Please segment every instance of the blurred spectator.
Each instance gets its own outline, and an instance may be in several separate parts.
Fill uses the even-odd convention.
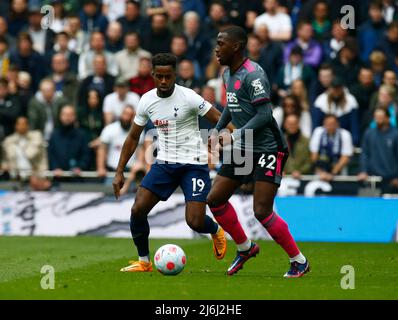
[[[52,72],[49,76],[53,81],[55,85],[56,94],[59,96],[63,96],[70,104],[75,104],[76,102],[79,85],[76,77],[73,73],[69,72],[69,64],[67,59],[64,54],[60,53],[56,53],[52,58],[51,68]]]
[[[108,24],[108,20],[103,14],[102,16],[101,10],[99,4],[99,0],[83,0],[83,7],[80,13],[80,18],[82,29],[90,34],[95,31],[99,31],[104,34],[105,34]]]
[[[313,82],[313,85],[310,91],[310,103],[312,106],[318,96],[328,90],[331,85],[332,81],[334,78],[334,74],[332,66],[329,64],[325,63],[320,66],[317,79]]]
[[[374,120],[376,124],[376,127],[368,129],[364,135],[362,145],[362,150],[360,160],[361,171],[357,178],[361,181],[366,181],[369,175],[381,176],[383,178],[382,187],[382,193],[398,193],[398,130],[391,127],[389,118],[390,116],[387,110],[382,108],[377,108],[374,113]]]
[[[204,23],[204,29],[206,33],[210,38],[214,40],[214,45],[218,34],[224,26],[225,27],[228,23],[228,18],[224,3],[221,1],[216,0],[211,2],[209,10],[209,15],[205,18]]]
[[[310,114],[309,114],[308,110],[303,110],[297,98],[291,95],[287,95],[282,101],[281,106],[276,107],[273,111],[273,115],[279,127],[282,128],[284,121],[288,116],[292,114],[296,115],[299,119],[300,130],[303,135],[308,138],[311,136],[312,129],[311,118]]]
[[[6,19],[5,18],[5,17],[0,16],[0,38],[4,38],[7,41],[9,49],[11,49],[11,50],[15,48],[16,42],[15,37],[12,36],[8,31],[8,24]]]
[[[27,117],[20,117],[16,120],[15,129],[15,133],[6,138],[3,143],[4,156],[2,164],[2,170],[9,172],[12,177],[16,177],[18,176],[24,180],[29,177],[30,184],[33,190],[48,190],[50,186],[50,182],[46,179],[44,179],[44,173],[48,168],[48,163],[46,150],[45,150],[43,137],[40,131],[33,131],[29,130],[29,125]]]
[[[81,54],[79,58],[79,64],[78,68],[79,72],[79,78],[83,79],[93,74],[94,70],[93,60],[96,55],[102,55],[106,58],[107,72],[113,76],[117,76],[118,72],[118,68],[113,54],[105,50],[105,40],[104,35],[100,32],[96,31],[91,34],[90,43],[90,50]]]
[[[228,17],[229,22],[234,25],[238,25],[251,31],[252,31],[255,19],[257,17],[257,13],[263,12],[262,0],[254,0],[250,1],[244,0],[225,0],[223,2],[225,6]]]
[[[65,9],[64,6],[63,0],[50,0],[49,4],[53,7],[54,11],[54,18],[50,27],[50,28],[54,33],[58,33],[64,31],[67,22]]]
[[[14,94],[18,97],[21,106],[21,110],[20,114],[23,116],[27,116],[27,110],[29,102],[32,97],[34,93],[32,90],[31,85],[32,81],[31,77],[28,72],[22,71],[18,72],[17,85],[17,90],[13,93],[12,93],[10,89],[10,94]]]
[[[312,26],[314,31],[314,39],[320,42],[322,42],[330,38],[331,25],[331,21],[329,19],[329,9],[328,2],[324,0],[319,0],[321,1],[317,1],[314,7],[313,12]]]
[[[138,75],[139,64],[141,57],[151,58],[151,53],[145,50],[140,47],[140,38],[137,32],[128,32],[125,36],[124,41],[125,47],[121,52],[116,53],[115,58],[118,68],[119,72],[119,76],[124,79],[130,79]]]
[[[183,35],[175,35],[177,36],[173,36],[171,44],[171,53],[172,53],[177,57],[177,61],[178,65],[181,61],[189,59],[187,58],[188,50],[188,42],[187,38]],[[198,61],[194,60],[190,60],[193,64],[194,65],[195,75],[200,75],[201,73],[200,65],[199,65]]]
[[[298,79],[298,80],[293,81],[290,90],[290,94],[295,97],[298,101],[300,105],[302,110],[307,112],[310,110],[310,106],[308,96],[308,91],[303,80]],[[308,126],[311,127],[311,121]]]
[[[351,95],[344,87],[344,85],[340,78],[336,77],[332,82],[331,86],[328,91],[322,94],[316,99],[312,113],[313,127],[315,128],[321,126],[327,114],[331,114],[337,117],[338,121],[340,124],[341,128],[348,130],[352,136],[354,144],[358,147],[360,139],[360,132],[358,116],[358,104],[354,96]]]
[[[353,154],[353,147],[351,134],[346,130],[339,127],[339,121],[335,115],[329,114],[323,119],[323,126],[315,129],[310,141],[311,158],[316,172],[322,180],[331,181],[335,175],[341,174],[346,174],[346,168]]]
[[[128,134],[130,127],[135,116],[135,112],[133,108],[127,106],[123,111],[118,121],[112,123],[104,128],[100,136],[101,145],[100,146],[97,153],[97,173],[99,177],[105,177],[107,170],[115,171],[118,163],[121,149]],[[130,169],[137,158],[138,150],[131,158],[127,164],[126,169]]]
[[[183,10],[184,14],[188,12],[193,11],[198,13],[200,17],[205,17],[206,15],[206,9],[203,0],[181,0],[181,2],[183,6]]]
[[[14,37],[17,37],[22,30],[26,30],[28,26],[28,19],[29,13],[27,4],[27,0],[12,0],[11,3],[11,10],[10,10],[7,18],[8,28],[9,33]]]
[[[315,79],[315,76],[311,67],[303,63],[303,53],[301,47],[294,47],[290,52],[289,61],[280,69],[277,81],[278,91],[278,96],[282,97],[286,96],[287,92],[291,85],[293,81],[299,79],[303,80],[307,88],[309,88],[311,84]]]
[[[187,58],[191,60],[195,60],[199,63],[201,70],[201,74],[197,75],[198,77],[202,77],[209,62],[211,57],[212,49],[210,40],[206,34],[202,32],[201,27],[200,16],[196,12],[188,11],[184,16],[184,33],[187,38],[188,42],[188,49]]]
[[[246,51],[247,49],[247,56],[253,61],[257,63],[259,63],[261,56],[261,41],[259,37],[255,34],[249,34],[248,37],[248,41]]]
[[[370,120],[370,127],[376,127],[376,123],[374,120],[372,121],[375,109],[380,108],[387,110],[390,118],[390,126],[397,129],[398,113],[398,105],[394,98],[396,94],[394,87],[392,87],[387,85],[383,85],[378,89],[376,104],[370,106],[368,115],[369,115],[367,119]],[[366,123],[369,124],[369,122]]]
[[[103,107],[105,126],[119,119],[124,109],[129,106],[135,110],[137,109],[140,98],[138,94],[133,92],[129,92],[129,83],[125,80],[118,78],[115,83],[114,92],[110,94],[105,97]]]
[[[68,49],[73,52],[77,54],[81,54],[85,50],[88,45],[89,41],[89,34],[82,30],[81,23],[80,19],[78,15],[69,15],[67,19],[67,23],[64,30],[69,36]]]
[[[78,176],[82,170],[87,170],[89,166],[90,155],[89,150],[87,137],[82,129],[76,127],[77,122],[75,108],[70,105],[66,105],[60,110],[59,120],[60,126],[54,130],[49,141],[48,153],[49,157],[49,165],[51,171],[53,169],[55,177],[62,177],[64,171],[73,171],[74,174]]]
[[[125,12],[126,8],[126,0],[102,0],[102,14],[107,17],[108,21],[112,22],[123,16]]]
[[[53,47],[54,43],[55,33],[49,28],[42,28],[41,24],[42,24],[43,15],[40,11],[40,7],[35,7],[29,11],[29,23],[28,32],[33,42],[33,49],[42,55],[43,55],[49,50]]]
[[[386,23],[389,24],[395,20],[395,21],[398,20],[398,15],[397,4],[393,2],[395,1],[389,0],[381,0],[382,4],[382,7],[383,17]]]
[[[279,0],[264,0],[264,7],[266,12],[256,18],[254,24],[255,31],[259,25],[263,24],[267,25],[271,39],[275,41],[289,41],[292,37],[292,24],[290,16],[285,13],[278,11]]]
[[[370,65],[374,75],[374,80],[377,87],[381,85],[384,73],[387,68],[387,61],[386,57],[384,53],[380,51],[373,51],[370,56]]]
[[[266,72],[267,75],[271,84],[275,84],[277,79],[278,72],[283,64],[283,51],[282,47],[279,43],[274,41],[270,39],[269,34],[268,27],[264,24],[260,24],[256,29],[255,33],[260,41],[261,49],[261,53],[260,58],[258,62]]]
[[[176,82],[177,84],[191,89],[198,93],[200,92],[201,84],[199,80],[195,78],[195,69],[193,63],[189,60],[182,60],[178,66],[177,76],[177,80]]]
[[[140,14],[140,0],[127,0],[126,2],[124,15],[117,19],[118,22],[121,23],[124,35],[130,32],[137,32],[142,36],[147,29],[149,25],[148,19]]]
[[[284,59],[285,63],[289,60],[290,54],[293,48],[298,47],[302,48],[303,54],[303,62],[308,65],[312,67],[317,68],[321,62],[322,58],[322,51],[321,47],[313,38],[313,30],[312,26],[310,22],[300,22],[297,29],[297,38],[288,44],[286,46],[284,50]]]
[[[324,58],[323,59],[324,61],[328,61],[337,58],[338,54],[343,47],[344,47],[346,40],[348,36],[348,30],[342,27],[340,20],[338,20],[333,22],[332,29],[332,36],[330,40],[328,40],[324,41],[323,46],[323,54]]]
[[[57,97],[55,93],[55,85],[52,80],[45,79],[40,82],[40,89],[35,95],[29,102],[27,113],[30,125],[33,130],[40,130],[44,137],[47,142],[54,128],[58,126],[58,118],[60,109],[68,102],[62,97]]]
[[[7,74],[9,68],[10,62],[10,55],[8,42],[4,37],[0,37],[0,77],[5,77]]]
[[[152,75],[152,66],[151,59],[147,57],[141,57],[137,76],[130,79],[130,90],[136,93],[140,96],[151,90],[156,87]]]
[[[382,13],[382,5],[381,1],[372,1],[369,6],[369,20],[365,21],[358,29],[358,41],[360,49],[361,54],[360,55],[362,61],[367,62],[371,53],[375,48],[380,39],[382,39],[386,30],[386,24],[384,21]]]
[[[203,99],[207,101],[219,111],[222,113],[224,108],[217,102],[216,97],[216,93],[213,87],[207,86],[203,86],[200,93],[203,98]],[[199,117],[199,127],[200,129],[209,130],[214,128],[215,124],[209,122],[206,118],[207,117]]]
[[[79,105],[81,105],[83,101],[85,101],[87,97],[87,92],[92,89],[96,89],[100,92],[102,97],[104,97],[112,92],[113,92],[115,77],[108,73],[107,72],[107,64],[105,56],[101,55],[96,55],[93,60],[94,70],[94,74],[89,76],[82,81],[79,88],[78,97]]]
[[[19,70],[18,66],[14,65],[15,64],[10,64],[6,76],[7,81],[8,79],[8,85],[9,93],[15,95],[18,93],[18,76],[20,71]]]
[[[362,67],[360,71],[358,79],[358,83],[354,84],[350,89],[351,94],[354,96],[358,103],[358,117],[360,125],[361,132],[361,136],[364,131],[365,131],[367,126],[369,122],[366,119],[368,113],[369,107],[369,103],[372,97],[377,90],[373,77],[373,73],[371,69],[364,67]]]
[[[21,32],[18,36],[18,42],[16,51],[11,53],[10,58],[10,63],[14,64],[18,67],[20,71],[25,71],[29,73],[32,77],[32,84],[33,90],[37,90],[39,82],[46,76],[47,70],[44,66],[46,65],[44,57],[37,52],[33,49],[33,44],[32,39],[28,33]]]
[[[51,50],[47,53],[46,60],[47,60],[49,65],[51,65],[52,57],[56,54],[63,54],[66,58],[68,63],[68,67],[70,71],[76,75],[77,75],[78,71],[78,67],[79,55],[69,49],[68,46],[70,38],[67,32],[61,32],[56,35],[55,42],[55,44],[52,50]]]
[[[89,146],[94,152],[98,148],[100,143],[99,139],[98,139],[104,127],[103,104],[103,100],[98,90],[92,89],[87,93],[87,99],[83,105],[79,105],[78,110],[78,120],[80,127],[84,130],[89,141]],[[90,169],[95,169],[95,164],[94,167],[90,166]]]
[[[4,78],[0,78],[0,142],[6,136],[12,133],[14,129],[15,122],[17,117],[21,115],[21,107],[19,99],[14,95],[10,95],[8,87],[8,81]]]
[[[152,17],[153,15],[160,14],[165,14],[166,12],[166,8],[168,1],[169,0],[150,0],[145,2],[145,12],[147,16]]]
[[[359,58],[359,54],[357,45],[355,39],[350,39],[350,41],[346,40],[346,44],[341,49],[338,54],[336,58],[331,61],[331,63],[335,76],[341,78],[346,86],[350,86],[356,83],[361,64]]]
[[[381,51],[385,54],[387,61],[387,65],[391,66],[395,64],[395,58],[398,52],[398,21],[393,21],[388,27],[386,35],[380,39],[379,43],[377,44],[376,49]]]
[[[168,18],[166,14],[156,14],[152,16],[150,29],[143,37],[142,45],[145,50],[149,51],[153,55],[164,52],[169,52],[171,43],[172,35],[167,26]]]
[[[293,175],[293,178],[300,179],[303,174],[309,174],[311,170],[311,158],[309,148],[309,139],[303,135],[300,129],[300,122],[299,117],[295,114],[289,114],[285,119],[283,125],[286,140],[288,144],[289,150],[289,157],[286,163],[284,170],[285,174]]]
[[[106,34],[106,50],[111,53],[116,53],[122,50],[123,48],[123,34],[121,24],[118,22],[114,21],[114,22],[109,23]]]
[[[166,7],[168,18],[168,28],[172,33],[174,35],[179,35],[183,34],[184,27],[183,22],[183,10],[182,6],[181,1],[177,0],[170,0],[167,5]]]

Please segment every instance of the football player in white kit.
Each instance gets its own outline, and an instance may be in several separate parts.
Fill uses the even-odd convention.
[[[167,53],[155,55],[152,60],[153,72],[156,88],[143,95],[138,106],[136,116],[122,149],[113,184],[115,196],[119,198],[121,190],[124,184],[124,169],[128,161],[135,151],[139,142],[140,136],[148,121],[151,120],[158,132],[158,157],[148,173],[144,178],[136,194],[135,201],[131,211],[130,227],[132,236],[138,252],[139,261],[131,261],[127,267],[120,269],[124,272],[152,272],[152,265],[149,255],[149,226],[147,217],[151,209],[160,201],[166,201],[177,188],[181,187],[184,193],[186,204],[186,221],[190,228],[200,233],[211,233],[213,241],[213,250],[216,258],[221,259],[225,256],[226,248],[226,241],[223,229],[211,218],[206,215],[206,199],[211,186],[211,181],[209,176],[207,147],[202,140],[198,123],[198,116],[204,116],[212,123],[217,123],[221,114],[217,109],[192,90],[175,84],[176,76],[177,59],[174,55]]]

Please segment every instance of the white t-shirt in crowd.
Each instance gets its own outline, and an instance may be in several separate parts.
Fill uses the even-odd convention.
[[[108,12],[107,17],[109,21],[114,21],[125,14],[126,2],[126,0],[102,0],[103,4],[108,6]]]
[[[123,101],[119,99],[119,95],[115,92],[106,96],[104,100],[103,111],[105,113],[109,113],[107,112],[114,114],[115,118],[118,119],[122,113],[126,106],[132,106],[136,111],[140,100],[140,96],[137,94],[133,92],[128,92],[125,99]]]
[[[115,121],[117,122],[112,123],[105,127],[101,133],[100,138],[101,142],[107,145],[108,149],[106,164],[109,167],[115,170],[117,167],[123,145],[128,135],[129,130],[125,131],[121,126],[120,121]],[[135,159],[135,153],[128,162],[126,166],[129,169],[133,163]]]
[[[272,38],[279,33],[284,32],[291,32],[292,30],[292,24],[290,16],[282,12],[279,12],[274,15],[270,15],[269,13],[265,13],[259,16],[255,19],[254,26],[255,31],[260,25],[265,24],[269,31],[271,39]]]
[[[208,163],[207,147],[202,140],[198,123],[198,116],[204,116],[210,109],[213,106],[192,90],[175,84],[174,92],[170,97],[162,98],[157,95],[157,89],[154,89],[143,95],[140,101],[134,122],[140,126],[145,126],[150,119],[158,131],[158,160],[167,161],[174,163],[204,164]]]
[[[353,155],[354,149],[352,139],[352,137],[349,131],[341,128],[337,129],[340,131],[341,135],[341,155],[343,156],[347,156],[351,157]],[[314,131],[310,141],[310,151],[313,153],[318,153],[320,149],[321,141],[322,136],[326,129],[323,127],[317,127]]]

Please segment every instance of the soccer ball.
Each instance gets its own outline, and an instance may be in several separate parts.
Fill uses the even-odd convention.
[[[155,266],[158,271],[164,275],[176,275],[180,273],[184,269],[186,262],[186,256],[182,248],[176,245],[172,244],[166,244],[161,247],[157,250],[155,254],[154,259]]]

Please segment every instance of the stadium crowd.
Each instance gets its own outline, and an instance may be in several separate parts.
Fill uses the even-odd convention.
[[[371,175],[382,176],[385,191],[398,191],[398,4],[392,0],[372,0],[351,1],[355,13],[355,28],[347,28],[342,22],[341,7],[350,1],[314,0],[147,0],[11,0],[0,2],[0,141],[2,146],[1,167],[2,179],[27,178],[34,190],[46,190],[52,185],[42,174],[48,170],[61,180],[65,171],[72,171],[77,178],[82,171],[96,171],[98,178],[115,169],[120,151],[141,96],[154,87],[151,71],[151,56],[161,52],[173,52],[178,58],[178,84],[191,88],[222,110],[226,103],[225,91],[221,77],[223,68],[219,66],[214,54],[217,33],[230,24],[243,26],[249,33],[246,55],[262,66],[270,80],[275,119],[285,133],[291,152],[284,172],[297,178],[307,174],[318,174],[321,179],[330,181],[338,174],[355,174],[363,182]],[[142,149],[129,163],[132,175],[148,168],[143,155],[146,145],[144,141]],[[54,17],[40,11],[43,5],[52,5]],[[211,128],[210,124],[200,121],[201,128]],[[354,150],[362,150],[356,162]],[[33,172],[28,178],[23,172]]]

